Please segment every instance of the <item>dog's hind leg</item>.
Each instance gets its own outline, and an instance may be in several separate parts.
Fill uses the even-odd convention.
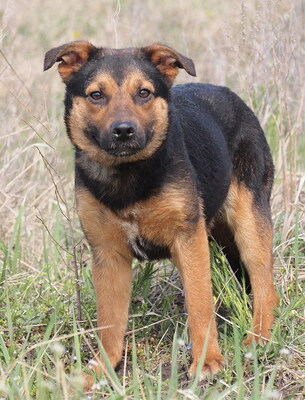
[[[271,335],[270,330],[273,324],[274,318],[273,312],[278,303],[278,298],[274,286],[273,278],[272,229],[269,205],[266,201],[260,203],[259,199],[254,200],[253,195],[249,189],[244,185],[233,181],[230,186],[228,196],[224,207],[225,215],[228,224],[232,232],[242,260],[246,268],[249,275],[254,300],[252,330],[248,335],[245,344],[249,344],[253,341],[258,342],[261,340],[269,339]]]

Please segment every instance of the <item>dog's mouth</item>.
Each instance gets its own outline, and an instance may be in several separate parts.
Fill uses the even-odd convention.
[[[143,138],[139,138],[138,140],[134,140],[129,142],[122,143],[117,141],[112,141],[110,147],[106,148],[107,153],[114,157],[122,158],[127,157],[134,155],[140,151],[144,148],[146,144],[146,140]]]
[[[131,156],[135,154],[142,149],[139,149],[141,148],[137,149],[119,150],[120,149],[115,150],[111,149],[107,150],[108,154],[112,155],[112,156],[120,158],[127,157]]]
[[[136,154],[144,148],[149,140],[151,134],[140,134],[130,139],[126,139],[125,141],[119,140],[114,137],[110,137],[111,135],[107,134],[103,135],[96,127],[91,126],[85,130],[86,136],[97,146],[102,149],[110,155],[114,157],[121,158],[129,157]]]

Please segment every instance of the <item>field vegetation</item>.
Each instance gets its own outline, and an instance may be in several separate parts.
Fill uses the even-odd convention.
[[[191,0],[187,1],[137,0],[62,1],[58,0],[2,0],[0,4],[0,327],[0,399],[18,400],[79,399],[305,399],[305,104],[305,8],[303,0]],[[81,38],[100,46],[119,47],[143,46],[156,41],[166,43],[194,60],[197,72],[197,79],[180,72],[177,82],[207,82],[228,86],[240,95],[256,113],[266,133],[275,162],[276,174],[272,200],[274,231],[275,280],[280,299],[272,339],[265,347],[245,348],[242,344],[250,320],[251,300],[235,279],[220,249],[211,243],[213,282],[220,345],[227,361],[224,370],[205,381],[189,379],[187,372],[191,355],[183,293],[176,268],[168,261],[160,263],[134,263],[133,299],[125,345],[125,354],[118,375],[109,368],[109,376],[98,380],[92,393],[83,394],[81,388],[81,371],[97,350],[95,301],[90,270],[90,253],[77,219],[74,199],[73,152],[65,133],[63,121],[63,103],[64,87],[55,69],[42,73],[44,53],[51,48]]]

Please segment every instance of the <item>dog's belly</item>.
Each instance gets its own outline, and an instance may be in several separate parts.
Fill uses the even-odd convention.
[[[145,260],[155,260],[167,258],[170,258],[170,250],[166,247],[160,246],[146,240],[140,236],[138,227],[136,223],[122,222],[122,227],[126,235],[126,238],[132,253],[134,257],[142,261]]]

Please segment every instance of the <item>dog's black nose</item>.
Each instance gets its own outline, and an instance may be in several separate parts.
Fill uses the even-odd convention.
[[[113,135],[117,140],[122,141],[126,141],[131,139],[134,135],[136,131],[136,126],[134,123],[130,122],[118,122],[112,124],[111,129]]]

